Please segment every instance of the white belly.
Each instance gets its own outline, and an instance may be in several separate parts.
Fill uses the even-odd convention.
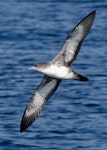
[[[50,65],[48,69],[48,67],[42,70],[41,72],[42,72],[47,75],[55,78],[62,79],[69,79],[74,75],[69,71],[71,70],[67,67],[61,66],[60,67],[56,65],[51,65],[51,67]]]

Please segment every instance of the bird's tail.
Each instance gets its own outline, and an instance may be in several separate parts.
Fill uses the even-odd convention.
[[[82,75],[78,74],[76,74],[76,76],[75,80],[79,80],[83,82],[89,81],[90,80],[86,77]]]

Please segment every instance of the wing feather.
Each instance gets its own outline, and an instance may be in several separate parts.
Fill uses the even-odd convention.
[[[53,60],[55,63],[59,63],[63,65],[63,64],[66,65],[70,66],[73,61],[75,60],[78,53],[80,49],[80,47],[83,41],[87,35],[90,30],[92,24],[95,16],[95,11],[94,11],[91,13],[82,20],[72,31],[68,36],[65,41],[60,52],[58,54]]]
[[[47,101],[54,93],[58,87],[61,80],[55,79],[45,75],[41,83],[37,89],[36,89],[31,97],[29,102],[24,112],[21,123],[20,128],[20,132],[22,132],[30,126],[38,116],[40,113],[43,107]]]

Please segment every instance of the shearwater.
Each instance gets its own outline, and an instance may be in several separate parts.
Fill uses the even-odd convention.
[[[37,118],[41,111],[43,107],[48,100],[54,93],[58,87],[62,79],[70,79],[84,81],[82,82],[88,81],[88,78],[75,72],[75,71],[70,68],[71,65],[76,58],[79,51],[82,43],[85,38],[90,30],[91,27],[95,16],[96,11],[93,11],[82,20],[72,31],[68,36],[65,41],[62,47],[62,48],[55,58],[50,62],[39,63],[28,69],[40,71],[45,74],[42,81],[31,97],[29,102],[26,108],[25,109],[21,122],[20,128],[20,132],[22,132],[28,128],[34,121]]]

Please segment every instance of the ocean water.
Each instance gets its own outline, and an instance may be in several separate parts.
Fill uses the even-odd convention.
[[[107,150],[107,1],[105,0],[92,1],[82,0],[65,0],[60,1],[52,0],[53,1],[46,0],[45,2],[41,0],[34,1],[26,0],[12,0],[8,1],[0,2],[0,67],[1,65],[0,74],[0,150],[37,150],[35,149],[42,150]],[[61,48],[62,44],[66,37],[77,23],[89,13],[94,10],[96,10],[96,16],[90,32],[82,45],[80,52],[76,61],[74,62],[72,67],[78,72],[87,76],[91,81],[84,83],[77,81],[63,81],[56,92],[47,103],[38,119],[23,133],[19,132],[20,123],[25,107],[27,104],[31,95],[40,83],[43,76],[40,72],[30,71],[27,68],[38,62],[45,61],[50,61],[58,52]]]

